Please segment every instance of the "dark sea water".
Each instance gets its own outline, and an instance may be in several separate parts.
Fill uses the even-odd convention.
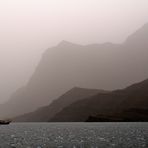
[[[0,148],[148,148],[148,123],[14,123],[4,126],[0,125]]]

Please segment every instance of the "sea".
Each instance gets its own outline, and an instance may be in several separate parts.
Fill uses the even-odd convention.
[[[0,148],[148,148],[148,123],[123,123],[118,123],[12,123],[8,125],[0,125]]]

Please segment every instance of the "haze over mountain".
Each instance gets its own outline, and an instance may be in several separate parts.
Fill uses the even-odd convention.
[[[106,42],[121,43],[131,34],[145,23],[148,22],[148,0],[60,0],[0,0],[0,11],[1,9],[0,17],[1,21],[0,34],[0,72],[0,104],[7,101],[14,92],[19,88],[23,86],[28,82],[41,58],[41,54],[48,48],[56,45],[64,39],[74,43],[76,43],[84,45],[94,43],[102,43]]]
[[[99,44],[95,44],[84,46],[75,44],[65,41],[62,42],[56,46],[47,50],[43,55],[41,60],[36,69],[36,70],[30,79],[27,85],[21,88],[17,91],[13,95],[9,101],[4,104],[0,106],[0,117],[10,117],[15,116],[29,112],[33,111],[39,107],[49,104],[53,100],[57,98],[71,88],[75,86],[86,88],[107,89],[115,89],[122,88],[136,82],[147,78],[148,74],[148,65],[147,67],[148,59],[148,41],[147,43],[148,35],[148,24],[147,24],[130,36],[128,38],[123,44],[115,44],[109,43]]]

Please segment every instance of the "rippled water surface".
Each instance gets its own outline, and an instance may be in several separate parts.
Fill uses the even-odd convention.
[[[0,125],[0,148],[148,148],[148,123],[14,123],[4,126]]]

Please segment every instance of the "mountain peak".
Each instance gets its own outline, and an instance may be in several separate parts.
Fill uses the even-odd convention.
[[[127,38],[126,42],[129,43],[134,44],[132,43],[136,43],[140,45],[142,45],[138,43],[140,42],[144,43],[142,42],[147,43],[148,31],[148,23],[146,23],[146,24],[141,27],[142,28],[137,29],[137,31],[135,32]]]
[[[77,45],[77,46],[79,45],[74,43],[64,40],[62,40],[58,45],[58,46],[63,47],[67,46],[65,47],[70,46],[76,46]]]

